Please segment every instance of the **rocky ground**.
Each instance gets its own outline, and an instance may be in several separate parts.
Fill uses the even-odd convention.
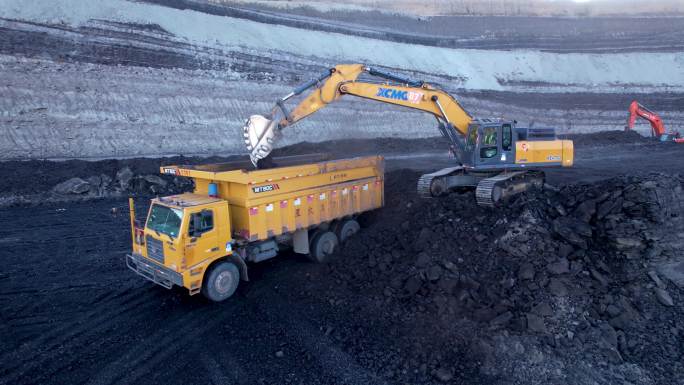
[[[494,210],[477,207],[472,192],[453,193],[444,199],[422,200],[415,195],[416,178],[426,170],[446,165],[432,140],[367,142],[364,150],[357,141],[318,145],[306,144],[278,150],[284,155],[310,151],[312,147],[350,155],[387,149],[386,207],[362,217],[363,231],[346,243],[327,265],[316,265],[290,254],[251,267],[251,282],[241,285],[235,297],[222,304],[211,304],[182,290],[165,290],[140,279],[125,268],[122,257],[131,247],[125,196],[134,195],[139,211],[144,213],[149,197],[192,187],[185,181],[157,176],[159,164],[219,161],[227,158],[139,159],[90,162],[10,162],[2,171],[4,193],[24,198],[0,210],[3,270],[0,274],[1,333],[5,336],[0,362],[0,383],[156,383],[431,384],[447,383],[460,384],[682,384],[684,279],[682,177],[678,172],[682,149],[623,132],[574,137],[578,158],[574,169],[549,171],[545,190],[522,195]],[[434,157],[406,157],[409,148]]]
[[[383,373],[397,383],[451,382],[473,384],[475,378],[488,379],[489,383],[621,383],[644,384],[676,383],[681,380],[684,326],[680,320],[684,269],[682,257],[682,178],[656,174],[642,178],[614,178],[598,183],[571,185],[557,191],[551,190],[519,197],[504,208],[492,211],[472,206],[473,193],[453,194],[449,199],[424,201],[411,193],[403,183],[417,174],[389,175],[387,208],[373,217],[370,229],[349,242],[324,275],[336,278],[324,293],[345,303],[343,311],[356,314],[362,319],[379,317],[395,326],[386,332],[406,347],[400,353],[383,357]],[[346,301],[342,291],[366,297],[362,302]],[[366,345],[351,348],[361,355]]]

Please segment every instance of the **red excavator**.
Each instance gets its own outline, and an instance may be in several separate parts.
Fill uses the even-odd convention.
[[[627,125],[624,130],[633,129],[637,117],[641,117],[649,122],[651,126],[652,137],[653,136],[664,142],[671,141],[678,143],[684,143],[684,138],[681,137],[679,132],[672,131],[668,132],[666,131],[663,123],[659,115],[640,104],[635,100],[629,105],[629,116]]]

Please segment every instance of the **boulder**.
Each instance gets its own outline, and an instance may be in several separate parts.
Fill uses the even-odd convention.
[[[537,333],[546,333],[547,330],[543,318],[537,315],[530,313],[528,313],[526,317],[527,322],[527,326],[530,331]]]
[[[554,278],[552,278],[549,283],[548,288],[551,294],[555,295],[556,296],[564,296],[568,295],[568,291],[564,283],[558,279]]]
[[[129,167],[125,167],[117,172],[116,175],[115,180],[121,190],[128,190],[130,186],[130,183],[134,176],[134,174]]]
[[[547,269],[551,274],[555,275],[559,275],[569,273],[570,269],[569,268],[569,261],[565,258],[560,258],[554,262],[550,263],[547,265]]]
[[[142,177],[149,183],[153,185],[164,187],[167,185],[167,182],[157,175],[146,175]]]
[[[531,263],[527,262],[522,264],[521,265],[518,271],[518,279],[521,280],[530,280],[534,278],[534,276],[535,272],[534,267]]]
[[[603,287],[607,287],[609,284],[609,282],[607,278],[597,270],[592,268],[593,269],[590,269],[591,276],[600,283]]]
[[[668,292],[665,290],[658,287],[654,288],[656,296],[656,297],[661,304],[665,306],[670,307],[674,306],[674,302],[672,298]]]
[[[404,291],[405,291],[407,295],[411,296],[415,294],[419,291],[422,286],[422,282],[419,277],[415,276],[412,276],[408,278],[404,284]]]
[[[442,269],[439,265],[434,265],[427,270],[426,277],[428,280],[433,282],[439,280],[442,274]]]
[[[66,195],[70,194],[75,195],[84,194],[90,191],[91,185],[86,181],[80,178],[75,177],[56,185],[53,189],[54,192],[59,194]]]
[[[585,222],[589,222],[593,216],[596,212],[596,200],[586,200],[579,205],[575,210],[573,214],[578,219]]]
[[[586,223],[574,218],[565,217],[561,217],[553,220],[553,228],[554,232],[567,241],[572,244],[583,249],[587,249],[587,238],[591,237],[593,233],[591,226]]]
[[[619,250],[641,249],[646,247],[644,242],[639,238],[635,237],[616,237],[614,240],[615,247]]]
[[[655,271],[649,271],[648,274],[649,278],[651,278],[658,288],[663,289],[665,289],[665,284],[660,278]]]
[[[490,322],[491,325],[496,326],[502,326],[507,325],[513,318],[513,314],[509,311],[507,311],[502,314],[499,315],[492,320]]]
[[[451,370],[444,368],[438,368],[434,373],[434,375],[439,381],[444,382],[450,382],[453,378],[453,374]]]
[[[415,263],[416,267],[421,268],[428,266],[430,264],[431,260],[430,256],[426,253],[422,252],[417,255]]]
[[[658,267],[658,272],[674,284],[679,288],[684,288],[684,261],[675,262],[663,264]]]
[[[544,317],[545,316],[551,316],[553,315],[553,311],[550,305],[546,302],[541,302],[533,307],[530,312],[536,315]]]

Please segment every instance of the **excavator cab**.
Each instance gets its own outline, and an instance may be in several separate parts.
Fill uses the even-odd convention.
[[[452,151],[454,154],[466,168],[506,168],[505,165],[515,163],[515,142],[518,136],[518,132],[516,131],[515,122],[486,120],[475,120],[469,126],[465,141],[460,150],[457,143],[452,143]]]

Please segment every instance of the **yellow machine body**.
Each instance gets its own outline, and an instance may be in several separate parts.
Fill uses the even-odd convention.
[[[516,141],[515,164],[520,165],[528,164],[535,165],[541,165],[551,163],[557,163],[563,167],[572,167],[574,160],[574,148],[573,141],[569,140],[554,140],[550,141]]]

